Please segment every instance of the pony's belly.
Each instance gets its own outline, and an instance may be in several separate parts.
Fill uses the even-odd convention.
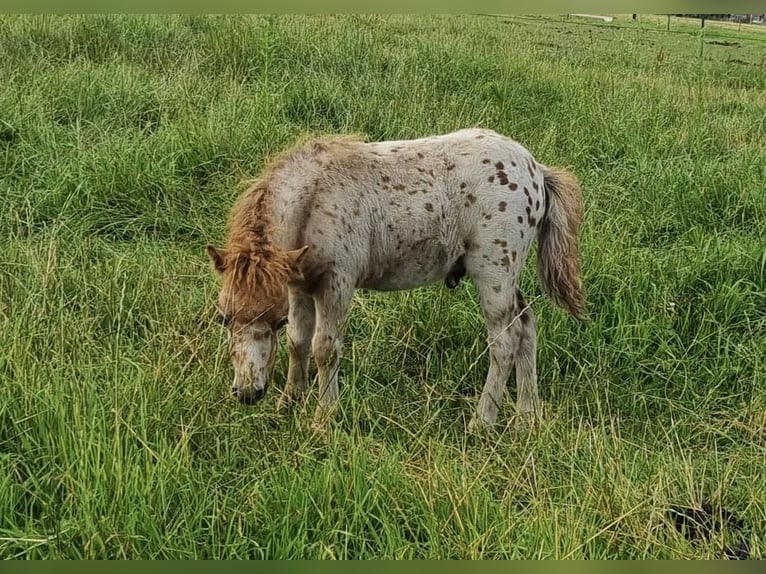
[[[418,250],[412,251],[400,259],[388,261],[376,268],[371,266],[371,270],[361,282],[359,287],[380,291],[390,291],[405,290],[423,286],[445,279],[459,254],[451,257],[446,249],[430,249],[422,247]]]
[[[417,277],[412,275],[404,276],[397,274],[387,274],[364,280],[358,287],[378,291],[396,291],[412,289],[430,284],[442,279],[442,277],[430,275]]]

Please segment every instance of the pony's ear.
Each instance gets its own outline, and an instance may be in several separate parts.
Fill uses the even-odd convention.
[[[211,245],[206,245],[206,251],[208,256],[212,263],[214,270],[218,273],[222,273],[225,269],[225,258],[226,252]]]
[[[287,261],[291,269],[292,273],[295,277],[302,277],[299,266],[301,260],[309,248],[310,246],[306,245],[300,248],[286,252]]]

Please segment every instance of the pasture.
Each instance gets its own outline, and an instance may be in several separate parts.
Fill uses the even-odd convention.
[[[766,555],[766,142],[766,35],[715,27],[665,33],[661,18],[651,27],[620,16],[611,24],[540,18],[472,16],[348,16],[72,16],[0,17],[0,518],[0,556],[7,558],[718,558],[745,544],[751,558]],[[541,295],[534,271],[534,249],[520,283],[538,318],[538,375],[545,419],[533,428],[514,424],[510,400],[499,412],[497,428],[477,435],[466,431],[488,368],[484,322],[470,281],[450,291],[442,285],[398,293],[357,292],[346,323],[339,411],[326,437],[310,431],[315,397],[286,416],[276,413],[276,392],[254,407],[241,406],[229,393],[232,375],[225,333],[214,317],[218,285],[203,247],[223,238],[225,219],[245,177],[255,175],[268,158],[307,134],[362,133],[371,141],[419,137],[474,126],[490,128],[522,142],[543,164],[569,166],[583,183],[583,266],[590,321],[578,324]],[[740,522],[694,539],[675,529],[671,508],[703,506],[722,519],[730,511]],[[273,384],[283,386],[288,362],[283,334]]]

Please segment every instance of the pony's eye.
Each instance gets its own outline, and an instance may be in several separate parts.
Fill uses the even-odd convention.
[[[285,317],[281,319],[275,324],[274,330],[277,331],[281,329],[283,327],[288,323],[288,319],[289,318]]]
[[[217,320],[221,325],[226,326],[230,325],[231,321],[231,317],[223,313],[218,312],[217,316]]]

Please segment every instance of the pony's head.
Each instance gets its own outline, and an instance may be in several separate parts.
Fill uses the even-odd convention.
[[[229,332],[230,354],[235,374],[231,392],[244,404],[254,404],[265,395],[276,355],[278,331],[286,324],[288,313],[288,281],[300,276],[298,264],[308,247],[286,252],[273,249],[257,249],[233,247],[222,249],[208,245],[206,249],[215,271],[221,278],[221,287],[218,299],[218,316]]]

